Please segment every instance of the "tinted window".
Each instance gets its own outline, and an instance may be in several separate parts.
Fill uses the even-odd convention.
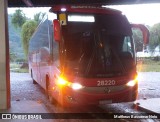
[[[41,23],[38,27],[36,31],[32,37],[30,41],[30,47],[29,48],[30,52],[33,51],[39,50],[42,46],[43,47],[49,48],[49,38],[48,34],[49,36],[48,32],[48,28],[49,22],[46,18],[45,20],[41,22]]]

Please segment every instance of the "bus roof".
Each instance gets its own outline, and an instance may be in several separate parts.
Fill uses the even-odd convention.
[[[57,5],[53,6],[50,10],[50,12],[58,13],[61,12],[66,12],[81,13],[92,13],[92,14],[96,13],[105,14],[119,14],[123,13],[121,11],[109,8],[103,7],[99,5],[95,6],[91,5]]]

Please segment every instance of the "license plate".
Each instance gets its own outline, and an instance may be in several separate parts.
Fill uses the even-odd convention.
[[[98,102],[100,103],[98,104],[102,105],[107,104],[111,104],[112,102],[112,100],[103,100]]]

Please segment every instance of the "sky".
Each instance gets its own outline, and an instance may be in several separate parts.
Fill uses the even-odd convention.
[[[138,5],[127,5],[115,6],[111,6],[111,8],[114,8],[122,11],[124,15],[126,15],[129,21],[133,23],[137,23],[149,25],[151,26],[157,23],[160,23],[160,13],[159,15],[160,9],[160,4],[142,4]]]
[[[138,5],[122,5],[116,6],[118,5],[114,6],[106,6],[108,7],[116,9],[122,11],[124,15],[126,15],[128,19],[131,23],[136,23],[143,24],[147,25],[152,26],[155,24],[160,22],[160,13],[159,15],[160,9],[160,4],[140,4]],[[50,8],[44,8],[40,7],[42,8],[20,8],[22,11],[23,9],[24,14],[29,18],[33,18],[34,14],[38,13],[39,12],[48,12]],[[9,14],[13,14],[14,13],[16,9],[19,9],[19,8],[8,8],[8,12]]]
[[[49,12],[50,7],[33,7],[29,8],[25,7],[22,7],[18,8],[8,8],[8,14],[12,14],[16,11],[14,10],[21,9],[25,15],[29,18],[33,19],[33,18],[35,14],[40,12],[44,13],[45,12]]]

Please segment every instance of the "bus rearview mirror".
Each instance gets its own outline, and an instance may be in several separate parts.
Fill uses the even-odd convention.
[[[143,39],[143,43],[145,49],[146,47],[149,42],[149,36],[150,36],[148,28],[142,24],[131,24],[131,27],[134,28],[140,29],[142,31]]]
[[[58,42],[61,40],[61,29],[59,20],[55,19],[54,21],[53,19],[53,24],[54,38],[57,43]]]

